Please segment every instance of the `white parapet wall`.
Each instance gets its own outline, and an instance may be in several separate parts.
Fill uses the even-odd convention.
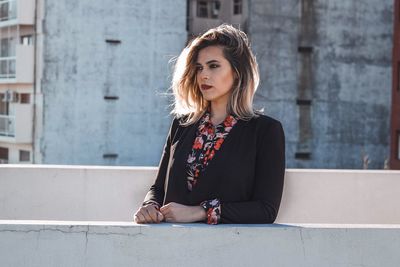
[[[277,221],[271,225],[240,225],[172,224],[168,223],[139,225],[132,222],[132,214],[140,204],[156,174],[158,168],[148,167],[108,167],[21,165],[1,165],[0,170],[0,266],[94,266],[233,266],[321,267],[325,266],[340,267],[360,266],[369,267],[399,267],[400,260],[400,171],[304,170],[287,170],[283,198]]]
[[[0,220],[57,220],[80,221],[131,221],[133,213],[140,205],[148,189],[155,179],[157,168],[153,167],[115,167],[81,166],[25,165],[0,165]],[[283,198],[276,223],[317,223],[340,224],[400,224],[400,171],[328,170],[290,169],[286,171]]]

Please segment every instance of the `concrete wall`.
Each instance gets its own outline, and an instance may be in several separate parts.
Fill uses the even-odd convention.
[[[211,225],[201,224],[174,224],[168,223],[139,225],[130,221],[132,208],[139,205],[156,172],[157,168],[29,165],[1,165],[0,170],[0,257],[2,266],[44,266],[187,266],[189,261],[191,266],[261,266],[302,267],[319,266],[345,267],[354,266],[377,267],[397,267],[400,260],[400,209],[398,204],[400,200],[400,171],[295,170],[287,170],[283,200],[277,224],[267,225],[255,224],[251,225],[229,224]],[[53,221],[39,221],[45,219]]]
[[[72,266],[195,266],[246,266],[315,267],[327,266],[338,267],[360,266],[369,267],[397,267],[400,260],[400,226],[337,225],[224,225],[211,226],[198,224],[183,224],[139,225],[124,223],[62,222],[36,222],[0,221],[0,258],[3,266],[23,267]]]
[[[40,86],[44,96],[43,105],[37,104],[39,111],[43,109],[44,113],[36,115],[35,140],[35,163],[59,164],[134,165],[157,166],[170,121],[167,98],[159,96],[169,85],[168,59],[179,53],[186,40],[186,1],[138,1],[106,2],[67,0],[61,1],[45,1],[43,9],[44,34],[42,50],[44,71]],[[273,1],[253,0],[248,2],[248,32],[260,65],[261,85],[255,99],[256,108],[265,107],[266,113],[282,121],[286,132],[287,152],[287,166],[293,168],[363,168],[363,158],[370,160],[367,168],[382,169],[389,154],[389,110],[390,104],[393,0],[349,1],[295,0]],[[117,96],[119,100],[105,100],[104,96]],[[119,44],[105,42],[106,39],[121,40]],[[310,159],[296,158],[296,153],[305,156]]]
[[[118,165],[158,165],[159,159],[170,122],[167,98],[160,95],[166,91],[170,83],[169,77],[170,73],[168,62],[172,57],[178,55],[186,40],[186,1],[152,1],[127,0],[120,1],[62,0],[62,1],[44,1],[43,30],[43,59],[38,61],[43,63],[43,76],[40,84],[43,95],[43,127],[42,133],[36,133],[41,139],[36,145],[42,155],[35,157],[43,163]],[[118,97],[117,100],[106,100],[105,97]]]
[[[150,186],[155,179],[157,168],[149,167],[111,167],[24,165],[0,165],[0,220],[59,220],[82,221],[131,221],[134,213],[141,204]],[[288,223],[387,224],[400,224],[400,171],[357,171],[335,170],[310,170],[290,169],[286,171],[284,191],[281,205],[276,223]]]
[[[313,168],[363,168],[363,156],[367,155],[370,161],[369,168],[382,169],[389,154],[389,116],[391,81],[392,33],[393,23],[393,1],[389,0],[350,1],[296,0],[273,1],[254,0],[250,2],[249,32],[260,66],[262,82],[255,100],[258,107],[265,107],[267,113],[282,121],[286,132],[288,167]],[[310,152],[310,159],[295,159],[295,152]],[[311,105],[307,107],[296,104],[297,99],[309,101]],[[311,47],[312,51],[309,56],[302,54],[308,52],[307,47]],[[299,46],[303,47],[302,52],[297,51]]]

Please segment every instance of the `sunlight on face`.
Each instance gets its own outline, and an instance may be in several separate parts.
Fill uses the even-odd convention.
[[[229,62],[224,56],[222,46],[209,46],[199,51],[196,67],[197,69],[197,76],[196,76],[198,85],[204,98],[209,101],[221,104],[227,104],[232,88],[234,80],[233,70]]]

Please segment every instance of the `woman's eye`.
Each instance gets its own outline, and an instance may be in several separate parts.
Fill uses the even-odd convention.
[[[199,71],[203,70],[203,67],[202,66],[198,66],[197,65],[196,70]]]
[[[211,63],[210,68],[216,68],[220,66],[216,64],[212,64]]]

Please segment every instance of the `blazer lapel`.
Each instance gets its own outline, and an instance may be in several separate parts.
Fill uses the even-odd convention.
[[[242,125],[242,121],[238,120],[236,124],[225,138],[219,150],[215,152],[215,154],[213,158],[208,164],[205,168],[203,172],[199,174],[198,180],[196,184],[193,188],[193,192],[201,191],[205,191],[201,187],[210,188],[210,183],[219,183],[218,177],[219,171],[219,166],[221,166],[220,162],[224,160],[224,158],[228,156],[225,149],[233,144],[230,144],[233,140],[238,130]]]
[[[201,195],[212,192],[204,192],[204,190],[209,190],[211,188],[218,188],[217,184],[220,182],[219,179],[218,162],[222,160],[228,155],[223,151],[226,151],[225,147],[231,146],[235,135],[240,132],[239,128],[243,126],[243,121],[239,120],[231,130],[225,139],[220,148],[204,170],[199,176],[197,182],[192,191],[187,190],[187,169],[186,165],[188,156],[191,151],[199,123],[199,121],[192,125],[185,127],[182,131],[182,133],[173,144],[174,149],[171,153],[172,160],[171,165],[168,189],[165,195],[169,193],[173,195],[178,194],[184,198],[186,203],[196,202],[196,199],[201,198]],[[210,187],[210,183],[216,185]],[[170,199],[166,196],[168,203]],[[182,192],[186,192],[186,194],[182,194]]]
[[[173,142],[172,147],[174,147],[174,150],[172,150],[170,155],[171,159],[170,163],[169,182],[167,191],[165,196],[167,201],[169,202],[168,194],[174,195],[175,194],[181,194],[187,190],[186,173],[186,166],[187,158],[192,148],[193,143],[199,123],[199,121],[194,124],[185,127],[179,126],[182,127],[181,132]]]

